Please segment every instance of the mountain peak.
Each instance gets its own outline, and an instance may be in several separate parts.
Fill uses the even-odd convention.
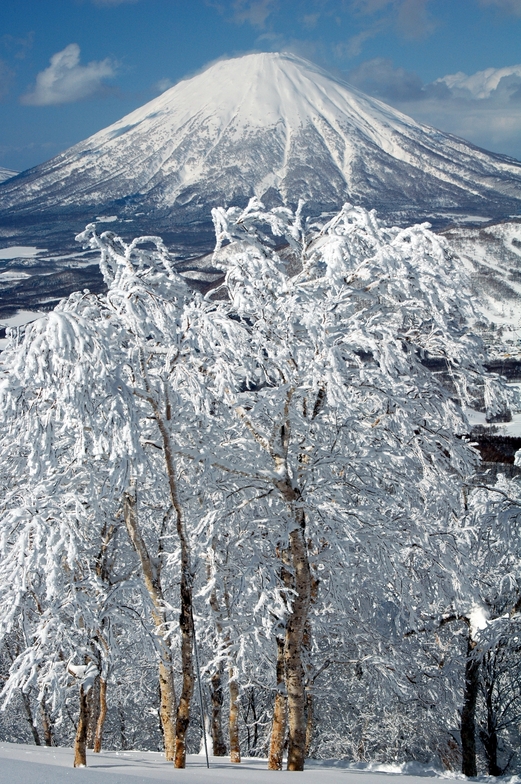
[[[338,208],[345,200],[378,209],[383,216],[398,222],[445,216],[446,221],[465,213],[493,219],[521,211],[521,164],[513,159],[489,153],[455,137],[420,124],[378,100],[364,94],[310,62],[289,53],[258,53],[216,62],[198,75],[183,80],[155,99],[43,165],[0,187],[0,215],[70,212],[86,217],[101,210],[131,217],[137,210],[145,213],[152,229],[165,220],[181,223],[193,219],[208,219],[211,206],[218,204],[244,203],[254,195],[268,202],[295,205],[300,197],[313,204],[313,212]]]

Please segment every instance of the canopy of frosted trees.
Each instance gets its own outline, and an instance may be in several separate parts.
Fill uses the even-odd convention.
[[[461,266],[427,224],[403,229],[381,227],[373,213],[349,205],[323,226],[285,208],[267,210],[254,198],[247,207],[213,210],[217,241],[212,264],[223,273],[219,285],[203,296],[188,286],[159,237],[142,237],[130,243],[91,224],[77,240],[98,251],[107,294],[76,293],[13,338],[2,356],[0,396],[0,663],[3,687],[2,737],[50,744],[75,742],[75,765],[85,765],[87,747],[162,748],[178,768],[185,766],[187,751],[199,750],[203,724],[213,753],[240,763],[241,753],[267,757],[270,769],[302,770],[306,756],[430,762],[475,776],[479,766],[494,775],[517,768],[521,698],[519,487],[516,477],[482,475],[477,452],[466,437],[465,406],[486,407],[491,417],[504,402],[500,379],[485,376],[482,345],[472,332],[474,318]]]

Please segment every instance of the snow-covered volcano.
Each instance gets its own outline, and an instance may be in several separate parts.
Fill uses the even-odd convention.
[[[201,74],[181,82],[141,108],[55,158],[0,185],[0,218],[46,214],[115,214],[129,217],[143,211],[151,225],[207,218],[212,205],[242,203],[254,194],[268,202],[295,204],[301,196],[313,205],[312,212],[336,208],[347,200],[377,209],[382,216],[402,223],[424,217],[472,215],[493,218],[521,213],[521,162],[487,152],[460,139],[418,123],[385,104],[362,93],[313,64],[290,54],[263,53],[217,62]]]

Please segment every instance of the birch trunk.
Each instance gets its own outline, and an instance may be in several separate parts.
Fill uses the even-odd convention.
[[[211,724],[211,730],[213,751],[213,755],[221,757],[226,756],[226,745],[224,739],[222,727],[222,718],[223,690],[222,686],[223,666],[221,662],[216,672],[212,675],[211,682],[211,703],[212,707]]]
[[[144,582],[152,603],[152,618],[158,635],[160,652],[159,673],[160,701],[160,716],[163,732],[166,760],[173,761],[175,753],[175,732],[173,718],[175,710],[175,693],[173,676],[172,657],[170,646],[164,639],[164,633],[167,621],[160,581],[158,577],[157,570],[150,557],[139,528],[137,517],[135,487],[124,493],[124,514],[125,522],[130,539],[140,561]]]
[[[285,692],[284,651],[284,640],[281,638],[277,638],[277,656],[276,673],[277,689],[275,697],[268,762],[268,770],[282,770],[283,760],[283,751],[286,732],[287,720],[287,700]]]
[[[230,752],[230,761],[233,763],[240,763],[241,759],[239,733],[239,687],[237,677],[237,672],[235,667],[231,666],[229,669],[229,674],[230,680],[229,687],[230,701],[229,722]]]
[[[191,583],[187,577],[185,568],[183,569],[181,580],[181,611],[179,620],[181,631],[181,649],[183,681],[176,719],[175,754],[174,763],[176,768],[186,768],[186,735],[189,723],[191,703],[194,689],[194,679],[192,654],[193,648],[193,625],[191,611]],[[188,555],[186,545],[182,543],[181,551],[182,565]]]
[[[88,693],[87,699],[88,701],[88,716],[89,714],[87,730],[87,748],[92,751],[94,747],[96,729],[100,708],[100,678],[98,675],[95,679],[94,683]]]
[[[284,657],[288,710],[289,737],[287,771],[302,771],[304,767],[306,743],[306,700],[304,667],[302,661],[302,653],[304,633],[308,616],[311,593],[311,574],[304,535],[305,518],[304,512],[300,510],[297,515],[299,519],[299,527],[290,532],[289,541],[289,548],[294,577],[295,594],[290,615],[287,622]]]
[[[241,763],[239,731],[239,688],[237,676],[237,669],[230,656],[228,665],[229,683],[229,711],[228,724],[230,747],[230,761],[233,763]],[[210,605],[213,611],[215,619],[217,635],[222,638],[221,611],[217,597],[216,591],[212,590],[210,598]],[[225,580],[224,600],[228,617],[230,619],[230,606],[229,595]],[[229,636],[225,636],[225,643],[229,651],[231,643]],[[216,732],[221,732],[222,738],[222,730],[216,728]],[[220,704],[222,705],[222,694]],[[219,671],[222,672],[222,665]]]
[[[189,541],[186,532],[182,509],[178,493],[174,459],[174,451],[168,424],[171,419],[172,413],[165,385],[165,411],[161,411],[157,398],[151,391],[143,355],[140,360],[142,374],[147,392],[147,399],[152,408],[157,425],[161,435],[171,503],[175,514],[177,532],[181,553],[180,614],[179,619],[181,638],[182,688],[176,715],[174,764],[176,768],[186,768],[186,735],[190,719],[190,712],[195,682],[193,660],[194,638],[192,592],[192,576]]]
[[[301,495],[298,486],[293,486],[288,467],[288,453],[291,437],[290,407],[295,389],[291,387],[287,391],[283,418],[280,427],[274,427],[272,437],[269,441],[255,429],[241,406],[236,408],[237,414],[258,443],[271,457],[276,474],[282,478],[272,481],[294,516],[296,526],[289,534],[289,545],[287,553],[282,553],[282,561],[290,564],[293,593],[292,605],[286,624],[284,648],[284,665],[288,715],[288,755],[287,770],[292,771],[303,771],[304,767],[306,744],[306,703],[305,676],[302,658],[305,631],[310,608],[312,580],[305,538],[305,513],[299,505]],[[325,390],[319,390],[312,413],[312,420],[318,415],[325,399]]]
[[[80,686],[79,693],[79,715],[74,746],[74,767],[87,767],[86,755],[89,716],[88,703],[88,696],[85,692],[82,685]]]
[[[224,667],[222,660],[211,679],[211,701],[212,707],[211,728],[213,751],[214,756],[226,756],[226,745],[224,739],[222,725],[223,688],[222,686]],[[215,589],[212,589],[210,597],[210,606],[214,615],[216,630],[218,638],[222,636],[222,625],[220,622],[220,609]],[[211,567],[208,563],[208,580],[211,576]]]
[[[52,731],[52,726],[45,702],[45,696],[43,696],[40,705],[40,713],[44,737],[44,742],[47,747],[51,747],[54,745],[54,741]]]
[[[306,712],[307,716],[306,721],[306,730],[305,753],[306,759],[309,755],[312,741],[313,731],[314,716],[313,709],[314,706],[313,701],[313,697],[312,693],[308,691],[306,699]]]
[[[100,677],[99,706],[99,713],[96,725],[94,744],[93,749],[94,753],[100,753],[102,746],[102,737],[104,724],[107,712],[107,699],[106,701],[107,684],[106,680]]]
[[[33,738],[35,745],[40,746],[41,742],[34,719],[31,708],[29,695],[26,692],[22,691],[21,692],[22,699],[28,722],[32,732]]]

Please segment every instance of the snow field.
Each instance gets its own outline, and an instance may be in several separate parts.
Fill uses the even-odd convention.
[[[188,755],[186,770],[177,770],[158,752],[127,751],[123,752],[104,751],[99,755],[88,754],[88,769],[76,769],[72,768],[73,752],[71,748],[49,748],[2,742],[0,746],[0,783],[7,784],[67,784],[74,781],[80,781],[84,784],[130,784],[153,781],[187,781],[191,784],[221,784],[246,781],[250,784],[266,784],[278,780],[318,784],[391,784],[391,779],[398,784],[418,784],[426,777],[461,779],[466,778],[458,774],[437,772],[430,768],[416,767],[415,775],[403,774],[401,766],[369,766],[364,769],[357,769],[342,761],[308,761],[306,771],[297,774],[285,771],[274,772],[266,770],[267,760],[258,758],[244,758],[240,765],[233,765],[225,758],[210,757],[210,769],[206,768],[204,757],[197,755]],[[507,777],[510,784],[519,781],[519,777]]]

